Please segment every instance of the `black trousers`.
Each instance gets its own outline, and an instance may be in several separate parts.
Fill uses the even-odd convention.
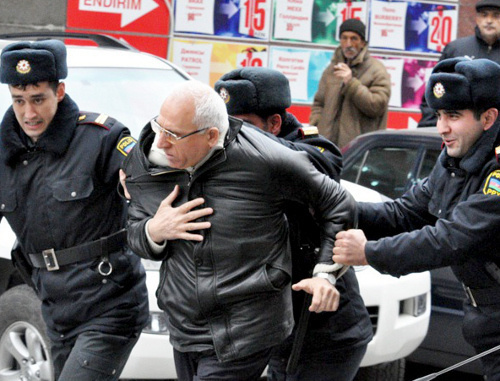
[[[69,340],[57,342],[53,343],[51,349],[54,365],[55,379],[59,381],[114,381],[118,380],[121,373],[131,352],[139,337],[139,333],[131,337],[117,335],[107,334],[95,331],[87,331]]]
[[[465,313],[463,325],[463,334],[466,341],[474,347],[477,353],[483,352],[496,346],[500,345],[500,305],[493,305],[474,307],[467,300],[464,305],[464,311]],[[481,360],[483,371],[487,381],[500,381],[500,351],[496,351],[480,359]]]
[[[179,381],[251,381],[259,380],[270,358],[272,349],[271,347],[262,351],[258,352],[246,357],[231,361],[224,362],[220,362],[214,352],[180,352],[174,349],[174,357],[178,380]]]

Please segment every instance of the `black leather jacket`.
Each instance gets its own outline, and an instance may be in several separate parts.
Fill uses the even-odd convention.
[[[483,288],[498,287],[498,282],[484,266],[488,263],[493,262],[500,263],[500,252],[495,238],[500,234],[500,166],[495,155],[495,149],[500,143],[500,124],[498,120],[490,129],[486,130],[461,161],[448,156],[445,148],[428,178],[413,187],[400,198],[392,202],[381,204],[362,203],[359,207],[360,213],[360,228],[366,232],[369,239],[390,236],[376,241],[369,240],[366,245],[366,256],[369,263],[379,271],[397,276],[447,266],[451,266],[457,278],[471,288]]]
[[[361,297],[355,271],[351,267],[342,277],[338,279],[335,286],[340,294],[340,301],[338,310],[333,312],[311,313],[309,317],[307,332],[303,342],[302,355],[305,359],[309,353],[330,350],[330,355],[337,351],[341,357],[345,349],[366,345],[372,338],[372,326],[368,312]],[[315,263],[314,250],[320,243],[320,232],[316,222],[307,207],[298,203],[291,203],[287,208],[286,213],[289,224],[293,269],[292,283],[296,283],[302,279],[311,277]],[[322,136],[316,134],[304,135],[303,127],[292,114],[287,113],[278,136],[286,140],[279,142],[292,149],[305,151],[311,161],[319,171],[340,182],[340,175],[342,167],[342,154],[336,145]],[[276,351],[276,355],[286,364],[292,349],[295,335],[291,335]],[[294,317],[297,322],[301,314],[306,293],[300,292],[292,292]]]
[[[98,114],[80,113],[76,104],[66,95],[59,105],[53,120],[34,145],[23,133],[15,117],[12,107],[8,109],[2,121],[0,133],[0,218],[5,217],[14,231],[24,254],[39,253],[47,249],[61,250],[100,239],[122,229],[126,223],[126,206],[116,190],[118,171],[125,156],[118,148],[119,142],[128,138],[129,130],[112,118],[108,118],[105,124],[94,122]],[[138,257],[124,249],[111,253],[109,257],[114,269],[108,277],[101,276],[97,269],[100,257],[63,266],[60,270],[50,272],[44,268],[33,268],[32,280],[42,301],[42,312],[52,340],[60,340],[87,330],[127,335],[139,332],[146,323],[149,315],[145,282],[145,272]]]
[[[241,122],[230,117],[230,127],[223,147],[191,175],[187,171],[151,166],[147,158],[154,136],[149,124],[143,129],[138,145],[124,162],[128,190],[132,197],[129,209],[129,244],[134,251],[145,258],[162,260],[161,279],[157,292],[159,306],[168,314],[172,343],[177,350],[184,351],[214,350],[221,361],[236,359],[278,344],[291,333],[293,322],[290,285],[291,275],[291,263],[287,221],[284,214],[285,204],[289,201],[299,202],[311,206],[322,223],[322,237],[319,261],[330,264],[335,233],[352,222],[355,204],[351,196],[334,181],[315,170],[305,154],[292,151],[273,141],[253,129],[241,126]],[[163,253],[156,255],[149,246],[145,232],[145,224],[155,213],[160,203],[172,190],[177,183],[180,187],[180,195],[173,206],[201,196],[215,212],[207,218],[212,228],[199,232],[205,236],[202,242],[175,240],[168,242]]]

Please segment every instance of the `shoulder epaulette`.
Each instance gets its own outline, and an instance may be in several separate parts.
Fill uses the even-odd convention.
[[[317,127],[315,126],[309,126],[305,127],[302,127],[298,129],[299,133],[304,140],[306,137],[310,137],[319,136],[319,131]]]
[[[114,119],[105,114],[91,113],[81,113],[78,119],[78,124],[91,124],[99,126],[109,130],[114,123]]]

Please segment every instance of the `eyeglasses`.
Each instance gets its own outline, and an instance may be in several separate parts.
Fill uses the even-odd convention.
[[[171,144],[175,144],[180,140],[188,137],[197,133],[201,132],[210,128],[211,127],[207,127],[199,129],[185,135],[179,137],[174,133],[166,129],[159,125],[160,124],[156,121],[156,117],[151,120],[151,126],[153,130],[156,134],[163,134],[168,142]]]

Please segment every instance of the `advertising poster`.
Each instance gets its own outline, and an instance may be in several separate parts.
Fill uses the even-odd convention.
[[[426,53],[440,53],[446,45],[457,37],[458,8],[456,4],[422,3],[414,2],[373,0],[371,4],[370,21],[370,48],[389,49],[411,52]]]
[[[290,81],[291,88],[292,102],[300,104],[311,104],[318,87],[323,72],[330,62],[333,54],[331,50],[324,50],[276,47],[271,47],[269,67],[280,71],[285,74]],[[425,91],[425,84],[429,74],[437,60],[418,59],[407,57],[373,56],[383,62],[391,76],[391,97],[389,107],[419,110],[422,96]]]
[[[381,60],[389,74],[391,79],[391,94],[389,102],[389,107],[395,107],[402,108],[402,95],[401,88],[403,77],[404,59],[381,59]]]
[[[268,51],[266,46],[211,41],[189,40],[176,38],[173,42],[169,59],[177,65],[182,68],[195,79],[213,86],[218,79],[224,74],[238,67],[255,66],[268,67]]]
[[[271,14],[271,8],[272,0],[175,0],[174,6],[175,28],[175,33],[183,33],[197,35],[211,35],[215,37],[226,38],[246,38],[263,40],[268,41],[269,37]]]
[[[276,2],[274,24],[274,38],[279,39],[286,39],[291,38],[295,40],[300,40],[308,42],[312,42],[312,18],[313,0],[281,0],[283,1]]]
[[[291,89],[292,103],[312,103],[316,92],[319,85],[319,81],[324,70],[328,65],[332,57],[333,51],[279,47],[272,47],[271,51],[269,67],[281,71],[289,79]]]
[[[401,37],[405,36],[405,31],[407,7],[408,3],[404,2],[393,2],[389,3],[381,1],[372,1],[371,10],[369,41],[370,47],[384,47],[390,49],[405,50],[405,39]]]
[[[308,43],[323,45],[339,45],[338,32],[341,23],[350,18],[358,18],[366,24],[367,18],[366,5],[366,1],[349,1],[313,0],[282,0],[274,2],[273,22],[274,26],[273,35],[273,40]]]
[[[215,0],[198,0],[194,1],[190,0],[179,0],[176,2],[175,13],[175,32],[180,32],[184,31],[202,34],[214,34],[214,10]]]
[[[419,110],[422,97],[425,91],[425,85],[431,72],[437,61],[435,60],[418,59],[407,57],[373,56],[382,61],[391,76],[391,95],[389,107]]]
[[[271,53],[271,68],[280,71],[287,77],[289,81],[292,98],[303,102],[308,100],[309,64],[311,54],[307,51],[296,51],[281,49],[273,49]]]

